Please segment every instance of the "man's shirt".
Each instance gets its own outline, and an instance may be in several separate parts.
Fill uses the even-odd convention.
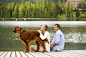
[[[59,31],[56,31],[52,42],[51,43],[52,46],[55,42],[57,45],[53,47],[50,51],[57,51],[55,50],[60,51],[62,51],[64,49],[65,41],[63,33],[62,34],[61,30],[57,30]]]

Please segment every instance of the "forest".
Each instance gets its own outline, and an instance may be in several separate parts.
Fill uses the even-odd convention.
[[[52,1],[47,1],[45,0],[41,2],[35,2],[33,3],[29,1],[27,1],[19,3],[17,2],[18,3],[11,2],[13,3],[8,3],[0,2],[0,18],[58,18],[58,16],[65,15],[65,17],[75,17],[73,16],[77,17],[81,16],[80,15],[78,8],[77,10],[75,9],[73,9],[73,5],[72,4],[71,5],[69,1],[67,5],[65,5],[65,0],[63,0],[61,3],[61,0],[60,0],[55,3]],[[83,8],[81,9],[85,8],[86,4],[85,5],[82,1],[81,4],[77,7],[79,8]]]
[[[23,2],[24,4],[25,1],[29,1],[33,3],[38,2],[40,2],[45,1],[43,0],[0,0],[0,2],[9,3],[13,3],[11,2],[18,3],[16,2],[20,3]],[[55,3],[60,0],[45,0],[46,1],[51,1]],[[60,1],[63,2],[63,0]],[[65,1],[66,1],[67,0],[65,0]]]

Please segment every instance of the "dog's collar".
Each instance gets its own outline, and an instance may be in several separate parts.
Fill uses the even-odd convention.
[[[18,30],[21,32],[19,33],[21,33],[23,29]]]

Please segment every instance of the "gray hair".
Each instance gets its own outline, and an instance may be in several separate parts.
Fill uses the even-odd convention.
[[[45,24],[44,24],[40,26],[43,26],[46,31],[48,29],[48,26]]]

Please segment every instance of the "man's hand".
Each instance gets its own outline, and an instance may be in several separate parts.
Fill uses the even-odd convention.
[[[50,40],[50,44],[52,41],[53,40]]]
[[[51,50],[53,47],[53,45],[51,45],[50,48]]]
[[[57,45],[55,42],[54,44],[50,46],[50,50],[51,49],[56,45]]]

